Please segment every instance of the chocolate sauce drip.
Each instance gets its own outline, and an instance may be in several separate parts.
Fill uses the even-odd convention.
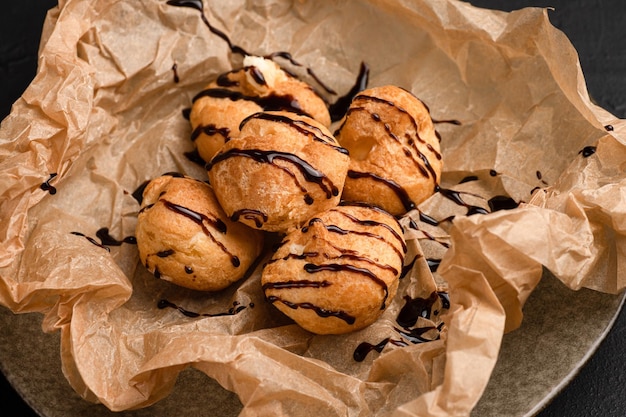
[[[166,200],[160,200],[165,206],[167,208],[192,220],[197,224],[201,225],[206,234],[211,234],[206,227],[204,222],[206,222],[216,229],[222,233],[226,233],[227,229],[226,225],[222,220],[214,218],[212,219],[205,215],[192,210],[183,206],[176,204]]]
[[[192,274],[194,272],[193,268],[189,266],[185,266],[184,268],[186,273],[188,274]]]
[[[369,178],[377,182],[382,183],[388,187],[394,192],[401,202],[404,208],[407,212],[415,208],[416,204],[410,199],[406,190],[397,183],[395,181],[381,177],[375,174],[368,172],[360,172],[352,170],[349,170],[347,174],[349,178],[354,179]]]
[[[410,328],[416,325],[419,317],[430,319],[431,315],[431,311],[435,303],[439,298],[437,292],[433,292],[428,298],[412,298],[406,294],[404,297],[405,304],[398,314],[396,321],[402,328]]]
[[[258,119],[285,124],[301,133],[301,134],[312,137],[314,140],[329,146],[343,154],[348,155],[348,150],[336,144],[336,140],[332,137],[327,135],[319,128],[305,121],[296,119],[283,115],[259,112],[246,117],[240,124],[239,129],[241,130],[246,123],[253,119]]]
[[[353,359],[358,362],[362,362],[367,356],[370,352],[375,351],[381,353],[384,348],[389,343],[402,347],[409,346],[405,341],[388,338],[386,338],[379,343],[375,345],[371,344],[367,342],[363,342],[357,346],[353,354]]]
[[[437,190],[441,195],[459,205],[467,208],[467,214],[468,216],[476,214],[487,214],[488,212],[487,210],[481,207],[468,204],[463,200],[461,196],[462,192],[444,188],[438,187]]]
[[[438,243],[442,246],[446,248],[448,248],[451,246],[447,243],[441,241],[426,231],[421,229],[415,221],[416,220],[410,219],[409,222],[409,228],[414,230],[418,230],[428,239]],[[449,220],[449,218],[447,218],[443,220]],[[437,227],[437,224],[432,225]]]
[[[200,125],[196,127],[193,131],[191,135],[191,141],[196,141],[198,137],[202,134],[209,136],[221,135],[224,139],[226,143],[230,138],[230,129],[225,127],[218,127],[213,124],[208,125]]]
[[[193,97],[192,102],[194,102],[202,97],[208,97],[224,99],[229,99],[233,101],[243,100],[255,102],[266,111],[286,111],[311,117],[310,115],[303,110],[298,100],[289,94],[283,95],[270,94],[270,95],[263,97],[244,95],[243,93],[225,88],[208,88],[201,91]]]
[[[304,270],[309,273],[316,273],[325,271],[338,272],[351,272],[366,276],[368,278],[373,281],[381,287],[383,291],[383,298],[380,309],[383,310],[386,308],[386,303],[388,296],[388,287],[384,280],[381,279],[368,269],[358,267],[348,264],[326,264],[318,265],[310,263],[304,265]]]
[[[495,196],[488,200],[488,204],[492,212],[503,210],[509,210],[517,208],[520,204],[511,198],[511,197],[500,195],[497,196]]]
[[[360,70],[354,85],[345,95],[337,99],[333,104],[329,106],[329,112],[331,117],[331,121],[335,122],[342,119],[347,112],[352,101],[357,94],[366,89],[369,79],[369,67],[363,61],[360,66]]]
[[[182,115],[184,119],[189,120],[190,120],[191,108],[186,108],[182,110]]]
[[[177,310],[185,316],[192,318],[203,317],[213,317],[232,316],[237,314],[249,307],[250,308],[254,308],[254,304],[251,302],[248,306],[242,305],[237,301],[233,302],[232,307],[225,312],[213,313],[200,313],[191,311],[179,306],[174,303],[169,301],[166,299],[162,299],[158,301],[157,306],[159,309],[172,308]]]
[[[70,232],[71,234],[82,237],[86,238],[89,242],[93,244],[110,252],[110,248],[103,245],[99,242],[93,238],[82,233],[73,231],[74,232]]]
[[[255,66],[249,66],[244,68],[244,70],[250,73],[252,77],[258,85],[267,85],[267,81],[266,81],[262,72]]]
[[[343,311],[334,311],[325,309],[308,302],[298,303],[294,303],[280,298],[276,296],[267,297],[268,302],[272,303],[280,302],[290,308],[294,309],[301,308],[313,310],[317,315],[324,318],[331,317],[335,317],[340,319],[351,325],[355,322],[356,318],[352,316]]]
[[[432,122],[435,124],[451,124],[459,126],[463,124],[458,120],[454,119],[432,119]]]
[[[420,221],[425,222],[423,223],[429,224],[433,226],[438,226],[441,222],[426,214],[420,211],[419,213],[419,217]]]
[[[216,80],[216,84],[221,87],[234,87],[239,86],[239,81],[230,79],[229,75],[240,71],[240,69],[235,69],[230,71],[222,73],[223,74],[218,75],[218,76]]]
[[[405,137],[410,148],[403,148],[404,154],[411,159],[423,176],[428,177],[432,177],[436,184],[438,181],[437,174],[431,164],[427,156],[417,148],[415,137],[420,144],[423,144],[439,161],[443,156],[419,136],[417,121],[405,110],[397,106],[393,102],[376,97],[361,94],[354,98],[354,103],[361,101],[369,101],[384,105],[391,106],[409,118],[414,128],[414,136],[406,132]],[[387,135],[399,144],[404,146],[401,139],[392,131],[391,125],[382,120],[378,114],[371,112],[367,108],[353,105],[348,111],[348,114],[357,111],[364,111],[370,113],[374,121],[382,123]],[[420,160],[423,164],[423,167],[419,162]],[[414,158],[414,153],[417,157],[417,159]],[[340,132],[342,127],[340,127],[338,133]]]
[[[459,184],[468,183],[466,182],[476,181],[480,178],[477,177],[479,176],[471,175],[463,178],[459,183]]]
[[[405,246],[403,246],[402,250],[398,249],[395,245],[388,241],[381,235],[369,232],[361,231],[350,230],[344,229],[336,225],[328,225],[324,224],[320,218],[314,218],[309,221],[308,225],[301,228],[301,233],[307,233],[310,227],[315,223],[320,223],[330,232],[340,234],[340,235],[355,234],[372,238],[380,240],[390,246],[394,250],[402,261],[404,257]]]
[[[580,151],[579,152],[584,158],[589,157],[595,153],[597,148],[596,146],[586,146]]]
[[[427,264],[431,272],[435,272],[437,271],[441,261],[441,259],[435,259],[429,258],[425,261],[427,261]]]
[[[274,289],[278,290],[282,289],[305,288],[325,288],[331,286],[332,284],[326,280],[322,281],[297,280],[295,281],[287,281],[273,282],[267,283],[262,286],[263,291]]]
[[[447,242],[440,241],[440,240],[431,234],[423,230],[420,230],[427,239],[438,243],[444,247],[447,248],[451,247],[450,246]]]
[[[408,274],[413,268],[415,264],[415,263],[420,256],[418,255],[417,254],[409,264],[403,266],[401,274],[399,278],[401,279],[405,278]]]
[[[399,242],[401,245],[403,253],[406,253],[407,247],[403,237],[392,227],[388,224],[372,220],[363,220],[356,217],[350,214],[337,210],[331,210],[334,212],[339,214],[348,219],[354,223],[367,227],[382,227],[389,231]]]
[[[612,125],[608,124],[609,125],[605,125],[604,127],[606,131],[614,131],[614,127]]]
[[[441,301],[442,305],[442,309],[446,309],[446,310],[450,308],[450,301],[449,294],[446,292],[441,292],[441,291],[437,293]]]
[[[74,235],[79,236],[86,238],[89,242],[110,252],[109,246],[120,246],[125,243],[130,244],[136,244],[137,242],[135,236],[128,236],[120,240],[114,239],[109,233],[109,229],[106,227],[104,227],[99,229],[96,233],[96,237],[100,240],[99,242],[95,239],[80,232],[72,231],[74,232],[69,232]]]
[[[189,7],[198,10],[201,14],[201,19],[211,32],[225,41],[230,49],[231,53],[240,55],[244,57],[253,55],[240,46],[233,44],[225,33],[215,28],[209,21],[204,12],[203,4],[202,0],[170,0],[165,4],[178,7]],[[304,66],[294,59],[289,52],[280,51],[266,55],[265,58],[270,59],[277,57],[285,58],[293,65],[300,67]],[[336,94],[334,90],[325,85],[315,73],[312,68],[308,67],[305,69],[309,75],[325,90],[331,94]],[[261,75],[263,82],[259,82],[259,84],[264,84],[264,80],[261,73],[257,71],[259,73],[252,76]]]
[[[250,209],[242,209],[237,211],[231,216],[231,220],[235,221],[239,221],[239,219],[243,217],[244,219],[254,221],[256,227],[261,229],[263,223],[267,222],[268,218],[267,214],[264,213],[258,210]]]
[[[414,135],[410,135],[409,133],[404,133],[409,139],[410,144],[415,144],[410,141],[415,139],[427,147],[435,156],[438,160],[442,160],[442,155],[436,150],[419,135],[419,131],[418,124],[414,117],[404,109],[396,105],[394,102],[377,97],[360,94],[354,98],[354,102],[363,101],[368,101],[391,107],[408,117],[409,121],[410,121],[414,131]],[[427,167],[436,181],[437,177],[436,175],[428,163]],[[420,153],[415,145],[414,150],[420,154]]]
[[[395,330],[411,343],[416,344],[428,342],[440,339],[440,335],[438,333],[436,338],[430,339],[422,337],[422,335],[432,330],[437,330],[437,327],[433,326],[429,326],[425,327],[406,329],[403,330],[395,328]]]
[[[55,187],[50,184],[51,180],[55,178],[57,175],[57,173],[51,173],[49,177],[45,182],[40,185],[40,189],[47,191],[52,195],[56,194],[57,190]]]
[[[489,171],[490,176],[494,177],[500,174],[495,170],[494,171],[493,169]]]
[[[302,254],[290,253],[283,257],[279,258],[273,258],[267,262],[267,265],[280,261],[280,260],[285,261],[290,259],[294,259],[303,260],[311,257],[315,257],[319,256],[319,252],[303,252]],[[279,247],[283,245],[283,244],[287,242],[283,242]]]
[[[180,81],[180,79],[178,73],[178,67],[177,63],[174,63],[172,67],[173,74],[174,78],[174,83],[179,83]]]
[[[382,264],[368,258],[354,254],[348,253],[343,253],[335,258],[329,258],[332,259],[346,259],[354,261],[364,262],[382,269],[388,270],[392,273],[397,276],[399,272],[396,268],[390,265],[386,264]]]
[[[207,170],[211,170],[214,165],[231,157],[246,157],[251,158],[260,163],[268,163],[278,167],[288,172],[285,168],[275,164],[274,160],[281,160],[289,162],[297,168],[308,182],[317,183],[329,199],[339,194],[338,188],[321,172],[296,155],[290,153],[277,151],[269,151],[253,149],[230,149],[225,152],[217,154],[207,165]]]
[[[197,149],[193,149],[195,150],[189,151],[184,153],[184,155],[189,161],[194,163],[204,168],[206,166],[206,162],[200,155]]]
[[[441,300],[442,309],[450,309],[450,303],[447,293],[439,292],[433,292],[427,299],[419,298],[412,299],[410,296],[404,296],[405,304],[395,321],[403,328],[401,329],[394,326],[394,330],[404,338],[402,339],[394,339],[389,337],[376,344],[372,344],[368,342],[363,342],[359,344],[353,353],[353,359],[358,362],[362,362],[370,352],[374,351],[381,353],[389,343],[401,347],[409,346],[409,342],[413,344],[425,343],[439,339],[441,330],[443,329],[444,323],[440,323],[437,327],[433,326],[429,326],[414,328],[417,323],[419,317],[430,319],[431,314],[439,315],[439,311],[432,311],[437,299]],[[438,331],[437,336],[433,338],[424,338],[424,334],[435,330]]]
[[[156,253],[156,257],[157,256],[161,258],[165,258],[170,256],[174,254],[176,252],[172,249],[167,249],[169,250],[160,251]]]
[[[146,180],[134,191],[131,194],[134,199],[141,205],[143,201],[143,194],[145,190],[145,189],[150,182],[150,180]]]
[[[176,178],[185,178],[185,175],[179,172],[174,171],[170,171],[165,173],[161,175],[164,176],[170,176]]]
[[[150,182],[152,180],[147,180],[143,182],[142,182],[131,194],[134,199],[141,205],[143,201],[143,194],[147,186]],[[168,175],[177,178],[184,178],[184,174],[177,172],[167,172],[161,175],[164,175],[162,176]]]
[[[292,55],[288,52],[282,51],[274,52],[265,56],[264,58],[271,59],[273,60],[276,57],[280,57],[286,59],[293,65],[298,67],[302,67],[303,65],[294,59]],[[307,72],[315,81],[318,84],[328,93],[334,95],[337,93],[328,86],[322,82],[318,76],[314,72],[309,66],[306,69]]]
[[[201,213],[196,212],[190,209],[163,199],[160,200],[164,205],[164,206],[175,213],[183,215],[193,221],[200,226],[203,231],[215,244],[219,246],[221,250],[230,256],[232,265],[235,267],[240,267],[240,261],[238,257],[230,252],[222,242],[218,241],[207,227],[205,223],[207,223],[218,230],[220,232],[225,234],[227,230],[226,224],[221,219],[213,219]]]
[[[133,236],[124,237],[122,240],[118,240],[112,237],[109,233],[109,229],[105,227],[99,229],[96,233],[96,235],[104,246],[120,246],[124,243],[133,244],[137,244],[136,238]]]
[[[189,7],[197,10],[201,12],[201,16],[202,20],[211,32],[219,37],[225,41],[233,54],[238,54],[243,56],[250,55],[246,50],[239,46],[232,43],[226,34],[212,26],[204,13],[202,0],[170,0],[165,4],[180,7]]]

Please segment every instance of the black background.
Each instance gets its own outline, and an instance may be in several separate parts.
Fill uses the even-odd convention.
[[[578,52],[590,95],[594,101],[618,117],[626,119],[626,3],[621,0],[570,0],[556,1],[520,0],[469,0],[473,5],[509,11],[528,6],[551,7],[549,14],[551,22],[568,36]],[[577,417],[621,417],[626,416],[626,309],[623,309],[611,331],[593,356],[576,377],[538,417],[568,416]],[[4,1],[0,18],[0,121],[9,114],[12,103],[16,101],[34,77],[37,66],[37,54],[42,26],[47,10],[57,5],[57,1],[45,0]],[[4,416],[7,410],[12,410],[11,415],[27,417],[38,416],[21,399],[4,377],[0,373],[0,402]],[[554,358],[558,361],[558,351]]]

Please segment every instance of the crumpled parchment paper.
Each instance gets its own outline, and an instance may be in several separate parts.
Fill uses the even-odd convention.
[[[165,1],[62,1],[48,14],[42,39],[38,74],[0,127],[0,303],[17,313],[42,312],[44,331],[60,331],[64,374],[79,395],[118,411],[147,406],[168,395],[180,370],[193,365],[239,396],[243,404],[242,416],[376,415],[419,416],[468,415],[483,391],[495,363],[503,333],[516,329],[523,319],[522,308],[546,267],[573,290],[583,287],[616,294],[626,287],[626,124],[590,102],[575,50],[564,35],[549,24],[546,10],[530,9],[508,13],[481,10],[457,1],[243,1],[227,2],[204,1],[204,15],[235,43],[258,55],[286,50],[340,94],[350,89],[362,60],[370,66],[370,86],[393,84],[409,89],[428,104],[440,134],[445,164],[442,190],[402,219],[409,246],[406,264],[414,266],[401,282],[398,294],[380,320],[367,329],[344,336],[316,336],[299,329],[264,300],[259,283],[262,260],[250,277],[219,293],[205,294],[174,287],[145,272],[133,244],[101,245],[95,233],[105,226],[118,241],[133,235],[139,206],[132,194],[143,181],[173,170],[204,180],[207,172],[184,155],[193,149],[189,124],[181,114],[204,84],[239,63],[223,39],[210,32],[196,9],[168,6]],[[426,299],[438,290],[449,292],[450,309],[438,298],[429,319],[420,319],[416,326],[441,326],[438,339],[423,343],[387,344],[381,354],[372,350],[361,363],[351,356],[362,341],[376,345],[386,339],[403,340],[395,320],[408,300]],[[208,316],[188,317],[175,308],[157,308],[159,299]],[[503,195],[520,206],[511,210],[495,210]],[[437,226],[420,221],[419,211],[440,221]],[[467,215],[477,208],[494,213]],[[291,69],[306,78],[304,67]],[[211,316],[236,309],[236,314]],[[444,123],[453,118],[462,124]]]

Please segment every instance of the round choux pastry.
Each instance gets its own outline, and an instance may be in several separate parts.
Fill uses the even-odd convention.
[[[317,334],[343,334],[364,328],[377,320],[391,302],[396,293],[406,251],[402,228],[394,217],[380,208],[362,205],[341,205],[320,213],[309,219],[304,226],[286,235],[272,258],[264,267],[262,274],[262,288],[268,301],[303,328]]]
[[[304,221],[316,213],[339,205],[349,163],[349,156],[346,150],[338,145],[335,139],[325,126],[309,117],[288,112],[257,112],[243,121],[240,136],[227,142],[207,165],[209,180],[224,211],[231,219],[240,221],[251,227],[265,231],[285,233],[302,225]]]
[[[136,239],[141,262],[156,277],[193,290],[216,291],[223,289],[244,276],[261,252],[263,247],[263,234],[240,223],[231,221],[223,212],[210,186],[206,183],[187,177],[167,174],[151,180],[145,188],[136,227]]]
[[[341,145],[349,150],[351,159],[349,170],[342,197],[344,201],[365,202],[382,208],[394,215],[398,216],[410,211],[433,194],[438,186],[442,169],[442,158],[439,142],[428,108],[410,92],[402,88],[394,86],[381,86],[365,90],[355,96],[342,122],[335,135]]]
[[[245,56],[242,68],[222,74],[194,97],[189,119],[192,129],[191,137],[201,158],[208,163],[226,141],[239,135],[239,124],[249,115],[265,110],[277,110],[293,112],[310,116],[325,126],[330,126],[330,115],[325,101],[315,92],[311,86],[284,71],[273,61],[261,57]]]

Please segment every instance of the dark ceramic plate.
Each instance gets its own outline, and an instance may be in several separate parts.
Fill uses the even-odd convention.
[[[610,329],[624,301],[624,296],[614,296],[589,290],[572,291],[547,273],[526,304],[524,323],[518,330],[505,335],[499,359],[487,389],[474,411],[474,416],[533,416],[543,408],[577,373],[594,351]],[[205,416],[236,416],[242,408],[236,395],[225,390],[199,371],[188,369],[182,372],[171,395],[153,406],[138,410],[114,413],[102,405],[90,403],[80,398],[72,389],[62,374],[58,333],[46,334],[41,331],[42,316],[38,314],[15,315],[5,308],[0,310],[0,367],[9,380],[31,407],[44,417],[103,416],[125,417],[154,416],[200,417]]]

